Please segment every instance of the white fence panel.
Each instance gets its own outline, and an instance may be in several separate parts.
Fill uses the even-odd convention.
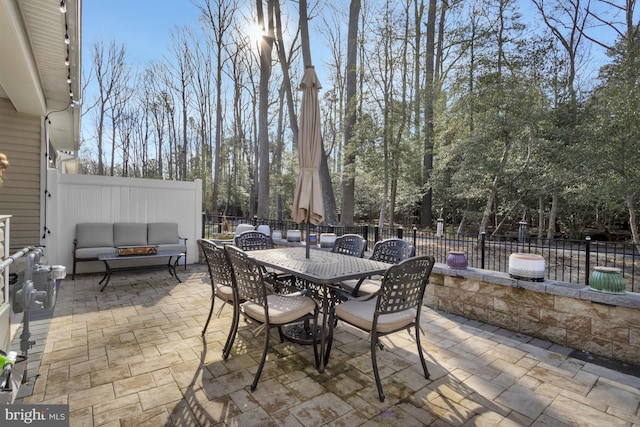
[[[65,265],[69,274],[72,268],[72,251],[76,224],[84,222],[174,222],[178,224],[179,236],[188,238],[187,263],[197,262],[198,257],[197,240],[201,235],[202,184],[201,180],[190,182],[66,174],[60,174],[55,170],[49,170],[47,187],[50,195],[46,199],[43,222],[45,228],[42,240],[49,264]],[[94,271],[103,271],[104,267],[101,263],[78,263],[78,273]]]

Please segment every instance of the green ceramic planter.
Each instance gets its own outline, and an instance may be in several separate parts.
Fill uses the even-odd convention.
[[[599,292],[618,294],[624,294],[626,291],[626,286],[620,269],[611,267],[595,267],[589,278],[589,285],[591,290]]]

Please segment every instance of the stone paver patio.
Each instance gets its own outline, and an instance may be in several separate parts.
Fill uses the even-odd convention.
[[[422,316],[423,338],[432,379],[426,380],[422,375],[413,335],[402,332],[381,340],[386,348],[377,354],[387,400],[379,402],[371,367],[367,335],[339,322],[329,365],[322,375],[314,368],[312,348],[275,339],[257,389],[252,393],[249,388],[262,351],[263,335],[252,336],[253,325],[242,322],[232,353],[226,361],[222,359],[222,349],[231,321],[231,307],[226,306],[219,317],[214,316],[203,340],[201,330],[209,310],[210,286],[206,266],[196,264],[177,271],[184,283],[178,283],[165,272],[115,275],[103,293],[99,292],[99,275],[85,275],[63,281],[54,314],[50,322],[32,325],[37,344],[30,352],[31,381],[22,387],[20,403],[69,404],[71,426],[392,426],[565,426],[640,426],[640,378],[570,357],[572,350],[424,307]]]

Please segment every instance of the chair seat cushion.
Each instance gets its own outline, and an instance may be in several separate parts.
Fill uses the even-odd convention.
[[[306,296],[287,296],[276,294],[269,294],[267,298],[269,309],[269,319],[271,324],[285,324],[296,320],[315,310],[316,306],[315,302],[310,298]],[[247,301],[241,305],[245,313],[252,318],[264,323],[266,320],[265,312],[262,306],[253,302]]]
[[[186,250],[186,246],[187,245],[183,244],[173,243],[175,244],[158,244],[158,251],[167,251],[172,250],[180,252],[185,252]]]
[[[375,279],[364,279],[358,290],[357,296],[360,296],[377,293],[381,286],[381,280]],[[340,286],[344,289],[352,293],[360,280],[354,279],[351,280],[347,280],[340,282]]]
[[[116,249],[112,246],[106,247],[99,247],[81,248],[77,249],[75,254],[76,258],[81,259],[92,259],[97,258],[98,255],[102,254],[106,254],[115,253]]]
[[[216,288],[216,296],[221,299],[225,301],[233,301],[234,299],[233,291],[231,287],[229,286],[221,285],[217,285]]]
[[[373,324],[373,320],[376,304],[376,298],[372,298],[364,301],[352,300],[339,304],[335,308],[335,312],[336,316],[356,326],[365,330],[371,330]],[[401,312],[388,314],[380,315],[378,319],[377,331],[381,333],[387,333],[399,330],[411,324],[415,319],[416,314],[415,310],[406,310]]]
[[[346,290],[352,292],[355,288],[357,285],[359,281],[359,279],[351,279],[349,280],[345,280],[339,283],[340,287],[341,287]]]
[[[368,295],[377,293],[381,287],[381,281],[373,279],[366,279],[361,285],[358,291],[358,296]]]

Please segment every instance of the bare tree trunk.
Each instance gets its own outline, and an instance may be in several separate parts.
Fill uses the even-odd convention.
[[[166,107],[168,111],[167,117],[168,129],[169,146],[168,155],[168,162],[167,166],[168,170],[168,180],[174,180],[175,160],[174,153],[176,152],[175,145],[177,143],[177,139],[175,121],[175,111],[173,107],[169,102],[171,99],[167,92],[167,102]]]
[[[284,87],[286,83],[284,81],[281,89],[278,103],[279,105],[277,121],[276,146],[273,162],[274,163],[275,193],[275,217],[277,221],[283,221],[282,186],[282,153],[284,146],[284,109],[285,88]]]
[[[457,237],[461,237],[464,233],[466,222],[466,218],[470,208],[470,200],[471,199],[467,198],[465,208],[457,230]]]
[[[628,193],[626,199],[627,206],[629,214],[629,222],[633,240],[633,243],[637,245],[640,241],[638,233],[637,221],[635,209],[635,204],[634,197],[632,193]]]
[[[538,231],[537,233],[538,239],[542,239],[542,238],[544,234],[544,206],[543,197],[539,195],[538,206],[539,204],[538,213]]]
[[[547,233],[547,238],[551,239],[555,237],[555,232],[557,216],[558,208],[558,195],[556,190],[552,194],[552,202],[549,215],[549,221]]]
[[[255,107],[259,103],[254,96],[252,113],[253,127],[253,137],[251,143],[252,145],[251,150],[243,150],[246,152],[248,151],[247,156],[253,155],[252,163],[251,160],[248,165],[250,180],[251,180],[250,189],[249,212],[249,216],[254,216],[257,211],[258,187],[259,175],[258,177],[259,154],[259,124],[258,126],[259,118],[259,108]]]
[[[217,174],[213,172],[213,165],[214,159],[212,147],[212,139],[214,122],[212,117],[213,111],[212,99],[213,95],[212,82],[210,77],[213,73],[212,43],[209,38],[205,44],[196,43],[193,50],[192,61],[193,76],[197,115],[199,121],[193,125],[199,145],[196,149],[195,159],[195,165],[202,180],[203,196],[203,209],[210,210],[213,214],[217,214],[217,194],[213,198],[214,186],[218,186],[218,179],[213,179],[214,175],[220,176],[221,172],[216,168]],[[192,39],[196,40],[196,35],[192,33]]]
[[[277,52],[283,75],[283,86],[284,94],[287,106],[290,128],[292,132],[292,138],[295,144],[298,140],[298,136],[299,130],[294,106],[293,95],[293,90],[289,71],[291,58],[287,58],[285,50],[284,39],[282,30],[281,15],[279,0],[275,0],[275,6],[276,36],[278,41],[277,46]],[[305,43],[303,41],[303,57],[305,57],[304,50]],[[305,68],[312,65],[305,63]],[[304,30],[302,33],[302,39],[304,39]],[[308,37],[308,28],[306,37]],[[302,7],[302,3],[301,1],[300,7]],[[308,46],[308,40],[306,44]]]
[[[98,84],[98,99],[95,105],[87,109],[98,108],[96,128],[98,157],[98,175],[104,175],[104,136],[105,122],[111,107],[109,104],[113,102],[112,96],[119,86],[126,82],[126,76],[123,76],[127,69],[125,65],[125,49],[123,45],[118,47],[113,39],[109,45],[107,52],[105,52],[104,45],[101,41],[96,42],[93,47],[93,65],[95,69],[96,80]],[[112,145],[112,158],[114,155],[113,150],[115,149]],[[115,139],[115,135],[111,136]],[[114,160],[111,163],[113,166]]]
[[[479,229],[479,232],[486,232],[487,230],[488,222],[492,212],[497,195],[498,186],[502,178],[504,169],[507,163],[510,150],[512,145],[511,140],[505,143],[499,168],[494,177],[491,188],[489,190],[485,207]]]
[[[312,57],[311,59],[310,43],[308,25],[308,7],[307,0],[299,0],[299,27],[301,34],[301,47],[303,62],[305,68],[313,66]]]
[[[427,21],[426,59],[425,68],[426,77],[425,98],[425,121],[423,161],[423,194],[421,208],[421,226],[424,227],[430,226],[432,222],[432,189],[429,182],[433,168],[433,145],[435,132],[434,131],[434,113],[435,93],[434,89],[435,59],[435,40],[436,18],[436,0],[429,0],[429,5]]]
[[[216,76],[215,80],[216,92],[215,140],[214,142],[213,167],[213,179],[210,205],[211,203],[212,214],[218,215],[218,197],[220,190],[222,147],[222,132],[223,122],[222,99],[222,72],[225,62],[223,57],[224,45],[224,37],[231,25],[233,15],[237,8],[236,1],[222,0],[205,0],[203,5],[198,6],[202,14],[213,31],[213,39],[215,51],[216,63]]]
[[[269,218],[269,196],[270,188],[269,181],[270,177],[269,170],[269,124],[268,119],[269,97],[269,84],[271,72],[271,67],[272,53],[274,41],[274,26],[273,19],[275,3],[276,0],[267,0],[267,20],[266,22],[262,6],[262,0],[257,0],[258,21],[264,32],[260,45],[260,82],[259,91],[260,95],[259,99],[258,148],[259,155],[258,172],[258,181],[257,186],[258,190],[257,199],[258,199],[257,214],[259,218]]]
[[[389,10],[389,2],[385,2],[386,9],[383,14],[386,18],[382,32],[387,37],[382,37],[381,43],[383,47],[380,51],[379,59],[381,74],[379,78],[383,98],[381,104],[383,116],[382,131],[383,173],[383,190],[378,223],[378,227],[383,228],[385,224],[386,213],[389,196],[391,161],[391,107],[394,103],[393,92],[393,81],[392,46],[393,40],[390,36],[391,32],[389,20],[390,15]]]
[[[346,102],[347,108],[345,118],[344,141],[344,161],[342,185],[341,222],[344,226],[353,224],[354,216],[355,172],[355,155],[352,142],[356,120],[356,80],[357,74],[356,63],[358,44],[358,28],[360,8],[361,6],[360,0],[351,0],[350,5],[348,36],[347,61],[346,66]]]
[[[334,192],[331,183],[330,173],[326,151],[322,148],[321,154],[322,158],[320,168],[320,175],[322,183],[323,199],[325,210],[325,215],[324,224],[338,224],[339,222],[337,214],[337,210]]]
[[[434,80],[437,85],[437,91],[436,93],[440,91],[441,80],[442,76],[441,75],[443,63],[444,51],[444,40],[445,30],[446,16],[449,6],[449,0],[442,0],[440,7],[440,15],[438,25],[438,37],[436,45],[436,52],[434,68]]]
[[[117,118],[114,110],[112,110],[111,119],[112,117],[111,124],[111,146],[110,167],[110,171],[109,175],[114,177],[115,169],[115,153],[117,145],[117,128],[118,118]]]
[[[414,109],[413,116],[414,122],[413,126],[416,139],[421,140],[421,117],[422,119],[421,110],[422,104],[421,93],[422,95],[421,86],[421,48],[422,34],[421,30],[422,24],[422,19],[424,12],[424,0],[414,0],[414,28],[415,32],[414,41]]]
[[[289,71],[290,67],[289,59],[287,58],[282,28],[280,1],[275,0],[275,25],[276,23],[277,52],[283,75],[283,80],[280,92],[279,103],[277,141],[275,146],[274,159],[274,177],[276,182],[275,187],[276,191],[275,198],[276,220],[283,220],[283,209],[281,192],[282,186],[282,152],[284,149],[284,143],[283,138],[284,132],[283,128],[284,116],[284,103],[286,102],[290,127],[294,143],[298,141],[299,135],[298,125],[294,105],[292,84]],[[300,13],[302,14],[303,1],[300,4]],[[305,44],[303,40],[302,44],[304,53],[305,48]],[[302,15],[299,22],[302,28]],[[306,16],[306,4],[304,11]],[[306,46],[308,50],[308,39]],[[306,19],[304,21],[306,26]]]
[[[119,71],[119,78],[113,85],[113,89],[110,97],[108,101],[109,109],[111,117],[111,141],[112,139],[111,152],[110,176],[116,176],[116,151],[121,145],[123,153],[123,168],[125,159],[124,152],[125,150],[124,141],[118,137],[118,129],[123,129],[124,126],[123,119],[125,115],[125,106],[129,100],[130,96],[127,86],[129,78],[129,73],[125,70]]]
[[[401,80],[402,82],[400,109],[401,113],[394,143],[395,146],[392,152],[391,161],[391,185],[389,199],[389,228],[394,226],[397,197],[398,182],[400,171],[400,155],[401,147],[405,134],[405,130],[410,122],[410,109],[406,107],[408,103],[407,98],[411,98],[408,94],[409,81],[409,61],[408,56],[410,33],[411,33],[409,15],[410,17],[410,3],[408,0],[405,5],[405,11],[404,30],[402,48],[402,66],[401,70],[402,76]]]

